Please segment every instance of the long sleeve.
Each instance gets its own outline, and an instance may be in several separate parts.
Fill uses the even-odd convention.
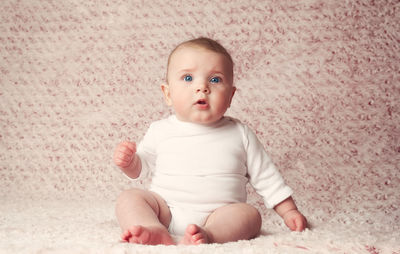
[[[244,143],[247,154],[247,163],[249,179],[250,184],[254,187],[257,193],[261,195],[267,208],[272,208],[293,194],[293,192],[291,188],[285,184],[282,177],[265,151],[263,146],[253,132],[246,126],[244,126]]]

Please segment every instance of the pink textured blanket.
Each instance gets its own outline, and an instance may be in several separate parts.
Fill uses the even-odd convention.
[[[0,8],[0,253],[361,253],[400,253],[400,4],[398,0],[367,1],[279,0],[223,1],[102,0],[90,1],[66,0],[1,0]],[[257,206],[264,216],[263,234],[255,240],[218,245],[214,244],[194,247],[133,246],[119,242],[119,230],[114,214],[114,201],[119,192],[131,186],[146,186],[149,181],[131,182],[111,163],[114,146],[123,139],[139,140],[152,121],[168,116],[172,111],[164,104],[159,86],[164,79],[168,53],[178,42],[205,35],[217,40],[229,49],[235,62],[235,84],[238,89],[228,114],[245,122],[255,131],[287,182],[295,191],[294,198],[310,222],[311,228],[301,233],[292,233],[287,230],[278,216],[263,206],[258,196],[249,188],[249,201]]]

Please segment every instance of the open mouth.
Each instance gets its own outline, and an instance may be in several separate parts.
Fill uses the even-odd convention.
[[[195,105],[196,105],[198,109],[203,110],[208,109],[209,107],[209,105],[206,99],[200,99],[196,101]]]
[[[201,105],[206,105],[207,104],[206,100],[202,99],[199,100],[195,103]]]

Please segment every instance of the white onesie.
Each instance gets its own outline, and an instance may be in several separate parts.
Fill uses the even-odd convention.
[[[228,204],[247,201],[246,184],[248,181],[263,198],[267,208],[271,208],[292,195],[292,191],[285,183],[254,133],[245,125],[230,117],[225,117],[210,126],[201,125],[178,120],[175,115],[168,118],[152,123],[140,144],[137,151],[142,163],[142,175],[147,169],[152,173],[152,179],[150,190],[155,192],[165,199],[171,211],[172,217],[169,229],[172,234],[183,235],[187,225],[192,223],[203,226],[209,214],[218,208]]]

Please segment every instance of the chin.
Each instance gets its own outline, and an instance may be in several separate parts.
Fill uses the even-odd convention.
[[[218,121],[222,118],[222,116],[218,118],[213,117],[215,118],[201,118],[193,119],[193,121],[191,122],[204,125],[212,124]]]

